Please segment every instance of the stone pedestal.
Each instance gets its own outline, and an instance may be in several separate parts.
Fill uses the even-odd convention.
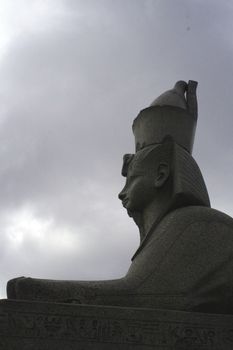
[[[219,315],[182,312],[178,311],[96,306],[83,305],[30,302],[7,300],[0,300],[0,350],[101,350],[134,350],[187,350],[233,350],[233,315]]]

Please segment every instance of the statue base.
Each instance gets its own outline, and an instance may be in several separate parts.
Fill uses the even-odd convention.
[[[233,315],[219,315],[167,310],[98,306],[36,302],[5,300],[0,300],[0,350],[101,350],[151,350],[233,350]]]

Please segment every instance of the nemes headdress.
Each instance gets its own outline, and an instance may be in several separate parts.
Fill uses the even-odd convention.
[[[154,100],[150,106],[140,111],[133,123],[133,131],[135,138],[136,152],[148,146],[162,143],[165,137],[169,135],[175,142],[191,154],[193,146],[197,120],[197,99],[196,94],[197,82],[191,80],[187,83],[183,81],[178,81],[175,85],[173,89],[167,91]]]

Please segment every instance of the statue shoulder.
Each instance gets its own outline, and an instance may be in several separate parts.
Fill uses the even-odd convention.
[[[197,240],[198,240],[200,245],[202,240],[208,240],[214,236],[225,235],[229,241],[233,240],[233,220],[230,216],[212,208],[201,206],[188,206],[174,210],[165,215],[161,221],[149,232],[137,250],[132,258],[132,260],[142,251],[146,251],[149,244],[152,248],[155,244],[156,247],[162,243],[164,248],[167,247],[167,248],[175,242],[185,242],[192,244],[191,242]]]
[[[233,219],[226,214],[214,209],[198,206],[189,206],[191,207],[181,208],[167,215],[161,223],[161,226],[157,228],[161,233],[160,237],[166,237],[169,242],[176,242],[187,248],[191,249],[192,245],[198,243],[199,249],[202,245],[210,248],[213,244],[214,249],[229,249],[233,250]]]
[[[226,214],[220,211],[208,207],[200,206],[188,206],[186,207],[177,209],[167,214],[164,218],[161,223],[162,226],[168,226],[172,225],[174,229],[178,226],[181,227],[186,227],[193,224],[198,223],[215,224],[217,223],[226,225],[233,228],[233,218]]]

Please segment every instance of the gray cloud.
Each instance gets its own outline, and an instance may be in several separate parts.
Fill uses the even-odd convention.
[[[199,119],[194,154],[206,178],[213,206],[232,214],[231,176],[233,167],[232,160],[232,119],[233,101],[231,97],[232,85],[232,22],[233,8],[230,2],[206,1],[163,1],[107,0],[93,1],[47,1],[48,8],[38,13],[39,0],[24,14],[28,2],[22,0],[18,13],[22,12],[24,27],[17,26],[0,61],[0,96],[1,104],[0,131],[1,141],[0,150],[1,164],[0,168],[1,278],[1,292],[3,296],[6,280],[19,275],[30,275],[35,277],[80,279],[91,278],[112,278],[123,274],[127,269],[132,254],[138,243],[137,229],[118,203],[117,195],[123,183],[120,173],[122,155],[134,149],[131,127],[133,118],[159,94],[170,87],[179,79],[194,79],[199,81]]]

